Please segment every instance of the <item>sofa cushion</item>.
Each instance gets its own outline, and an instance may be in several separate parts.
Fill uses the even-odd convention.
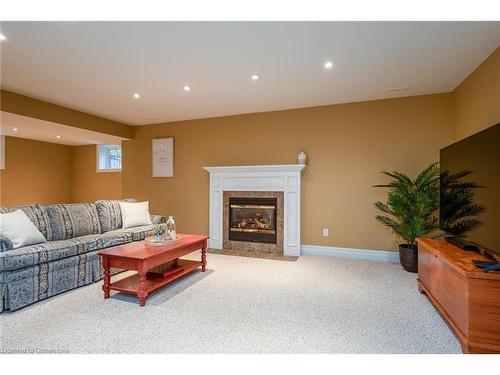
[[[127,228],[123,229],[124,228],[114,230],[106,233],[107,234],[113,234],[111,235],[120,234],[131,235],[132,237],[132,241],[140,241],[145,239],[145,237],[146,237],[154,235],[154,226],[152,225],[143,225],[145,226],[140,226],[131,228]]]
[[[96,238],[90,238],[87,243],[83,240],[72,239],[68,240],[52,241],[40,244],[32,245],[23,247],[5,252],[0,253],[0,270],[13,270],[48,262],[72,256],[86,252],[86,246],[93,247],[96,240]]]
[[[136,202],[136,199],[126,199],[122,200],[100,200],[96,201],[96,207],[98,214],[99,219],[102,233],[121,228],[122,226],[122,219],[120,207],[119,202]]]
[[[80,203],[78,204],[61,204],[51,205],[47,207],[47,212],[49,217],[52,230],[52,240],[64,240],[92,234],[101,234],[101,229],[95,204],[85,203]]]
[[[131,233],[127,233],[125,232],[121,233],[119,232],[113,233],[114,231],[104,233],[98,236],[97,245],[98,249],[102,249],[123,244],[129,243],[133,241],[133,237]]]
[[[0,253],[0,271],[9,270],[16,270],[22,268],[66,258],[76,255],[94,251],[131,242],[133,237],[131,233],[107,233],[103,234],[94,234],[66,240],[52,241],[41,244],[27,246],[20,248]]]
[[[38,204],[34,204],[32,205],[28,205],[12,207],[0,207],[0,213],[8,213],[20,209],[24,212],[42,234],[46,238],[47,242],[52,240],[52,232],[50,222],[47,211],[46,207]]]

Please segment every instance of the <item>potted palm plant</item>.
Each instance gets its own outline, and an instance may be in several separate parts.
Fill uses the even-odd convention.
[[[438,218],[434,214],[438,207],[439,201],[439,182],[440,176],[438,163],[433,163],[423,170],[414,180],[403,173],[382,171],[381,173],[392,178],[390,184],[375,185],[375,187],[389,188],[387,203],[376,202],[375,207],[384,213],[376,216],[377,220],[390,228],[399,237],[405,241],[399,245],[400,262],[404,269],[410,272],[418,272],[418,256],[416,238],[424,236],[438,227]]]

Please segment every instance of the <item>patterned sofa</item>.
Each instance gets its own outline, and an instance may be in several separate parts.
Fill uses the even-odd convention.
[[[15,249],[7,238],[0,238],[0,312],[7,308],[12,311],[44,299],[72,289],[98,281],[102,278],[101,260],[97,253],[101,249],[144,239],[145,237],[153,234],[153,226],[149,225],[123,229],[122,224],[120,207],[117,200],[101,200],[94,203],[64,204],[51,205],[46,207],[38,204],[15,207],[0,208],[0,214],[22,209],[45,237],[47,242]],[[166,222],[164,216],[151,215],[153,225]],[[130,199],[125,201],[135,201]]]

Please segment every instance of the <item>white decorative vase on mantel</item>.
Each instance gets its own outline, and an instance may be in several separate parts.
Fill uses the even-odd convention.
[[[307,155],[303,152],[301,151],[298,155],[298,164],[305,165],[307,161]]]

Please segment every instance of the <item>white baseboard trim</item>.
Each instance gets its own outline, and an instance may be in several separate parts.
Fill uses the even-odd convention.
[[[356,259],[378,261],[394,262],[399,263],[399,256],[398,252],[384,251],[360,249],[349,248],[333,247],[314,245],[301,245],[301,255],[312,255],[329,256]]]

